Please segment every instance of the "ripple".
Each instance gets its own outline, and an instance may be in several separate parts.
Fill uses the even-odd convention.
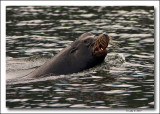
[[[32,92],[44,92],[49,90],[41,89],[32,89],[27,91]]]
[[[153,102],[151,102],[148,104],[154,106],[155,103]]]
[[[141,98],[139,99],[135,99],[133,100],[140,101],[145,101],[149,99],[147,98]]]
[[[28,99],[8,99],[7,102],[24,102],[30,100]]]
[[[85,104],[75,104],[69,107],[72,108],[90,108],[90,106],[86,106]]]
[[[16,87],[16,89],[20,89],[24,90],[28,89],[32,89],[32,87]]]
[[[146,109],[147,108],[148,110],[149,106],[143,106],[141,107],[137,107],[140,108]]]
[[[81,14],[80,16],[89,18],[90,17],[94,16],[94,14]]]
[[[46,105],[49,107],[56,108],[63,107],[67,107],[71,105],[72,104],[59,103],[55,103],[57,104],[52,104]]]
[[[103,84],[106,86],[116,87],[123,88],[133,87],[133,85],[123,84],[119,85],[109,84]]]
[[[103,104],[105,102],[103,101],[95,101],[90,103],[97,104]]]
[[[119,94],[126,93],[126,91],[124,90],[111,90],[109,91],[95,91],[97,92],[101,92],[107,94]]]
[[[131,38],[129,37],[133,38],[137,38],[137,37],[141,38],[152,37],[152,35],[150,34],[120,34],[120,38]]]
[[[99,109],[104,108],[102,109],[106,108],[110,108],[111,107],[103,106],[97,106],[94,108],[101,108]]]
[[[75,98],[67,98],[66,101],[74,101],[78,99]]]
[[[154,43],[154,38],[146,38],[148,39],[141,40],[140,43]]]

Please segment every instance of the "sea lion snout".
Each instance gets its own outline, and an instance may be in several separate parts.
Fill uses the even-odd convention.
[[[110,36],[105,33],[101,34],[104,35],[106,39],[106,43],[107,45],[105,46],[108,46],[108,44],[110,40]]]
[[[106,56],[108,51],[107,50],[108,45],[110,38],[107,34],[103,33],[104,34],[101,34],[96,38],[93,50],[93,55],[98,56],[98,57],[101,56]]]
[[[110,37],[105,33],[102,34],[107,38]]]

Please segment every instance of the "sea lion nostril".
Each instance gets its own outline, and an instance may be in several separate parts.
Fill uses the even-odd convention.
[[[106,34],[103,35],[107,38],[110,37]]]

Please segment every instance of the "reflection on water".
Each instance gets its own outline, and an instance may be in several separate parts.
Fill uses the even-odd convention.
[[[7,16],[6,17],[6,37],[7,73],[7,79],[21,78],[23,76],[34,70],[56,54],[62,49],[69,45],[79,36],[85,32],[91,32],[97,35],[105,32],[112,37],[113,42],[116,41],[119,46],[114,47],[110,45],[109,53],[102,64],[93,68],[77,73],[69,75],[63,75],[56,77],[49,77],[32,81],[23,81],[16,83],[8,84],[7,87],[6,106],[9,108],[154,108],[154,7],[113,7],[105,6],[101,7],[65,6],[28,6],[30,7],[22,6],[8,6],[6,9]]]

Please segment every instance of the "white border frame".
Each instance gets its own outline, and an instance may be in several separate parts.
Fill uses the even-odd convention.
[[[29,6],[27,5],[42,6],[46,5],[53,6],[98,6],[154,6],[155,10],[155,63],[154,61],[156,69],[155,70],[155,84],[156,82],[155,90],[156,95],[155,99],[156,103],[155,106],[156,106],[155,110],[149,110],[141,109],[135,110],[133,108],[134,113],[146,113],[144,114],[151,113],[158,113],[159,111],[159,63],[158,65],[159,61],[159,1],[1,1],[1,113],[17,113],[15,114],[22,113],[67,113],[124,113],[132,113],[130,112],[131,110],[130,109],[126,109],[120,110],[116,109],[110,110],[112,109],[94,110],[76,110],[70,109],[62,110],[64,109],[40,110],[34,110],[30,109],[22,110],[21,109],[17,110],[10,110],[6,108],[6,6],[18,6],[22,5]]]

